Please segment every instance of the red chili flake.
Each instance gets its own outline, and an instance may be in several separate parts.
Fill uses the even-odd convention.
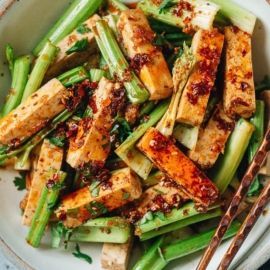
[[[183,11],[191,11],[189,12],[193,11],[194,6],[189,3],[190,2],[184,1],[180,1],[180,2],[176,4],[174,9],[172,10],[172,14],[178,16],[176,17],[181,17],[183,15]]]
[[[137,73],[139,73],[142,67],[145,65],[150,62],[149,54],[143,53],[145,54],[137,54],[130,60],[129,69],[133,70]]]
[[[60,211],[59,219],[62,221],[65,221],[67,218],[66,212],[62,211]]]
[[[235,33],[236,35],[240,30],[237,26],[233,25],[232,25],[230,27],[231,31]]]
[[[252,78],[253,74],[254,73],[250,71],[245,74],[245,78],[249,79]]]
[[[96,103],[96,96],[91,96],[89,99],[88,104],[91,108],[93,113],[94,113],[94,114],[98,112],[97,106]]]
[[[145,123],[149,121],[150,120],[150,116],[146,115],[144,115],[143,118],[143,120]]]
[[[241,90],[244,91],[248,88],[249,84],[248,86],[248,83],[244,82],[241,82],[240,85]]]
[[[232,106],[238,105],[239,104],[244,106],[249,107],[249,104],[239,97],[238,97],[231,102]]]
[[[49,179],[46,183],[46,187],[49,188],[53,188],[55,185],[55,181],[53,179]]]
[[[219,114],[217,113],[213,116],[213,120],[217,122],[218,122],[217,128],[221,130],[228,130],[232,131],[233,130],[235,126],[235,122],[229,122],[221,118]]]

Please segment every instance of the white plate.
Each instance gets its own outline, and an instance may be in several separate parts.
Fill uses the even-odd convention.
[[[50,248],[50,237],[47,232],[39,248],[35,249],[29,246],[25,241],[28,229],[21,225],[21,216],[19,208],[19,203],[23,196],[23,192],[18,192],[13,184],[13,180],[16,174],[12,169],[0,170],[0,251],[20,269],[45,269],[55,270],[62,269],[68,270],[79,269],[101,269],[99,257],[102,244],[85,244],[81,245],[81,251],[89,254],[93,260],[93,264],[90,265],[83,261],[79,260],[71,255],[74,250],[74,244],[70,244],[68,249],[60,248],[56,250]],[[42,1],[34,0],[26,1],[15,1],[11,8],[0,20],[0,100],[7,94],[9,88],[10,80],[9,72],[5,62],[5,47],[8,42],[12,45],[17,55],[30,52],[33,47],[56,20],[62,12],[69,5],[70,0],[55,1],[51,0]],[[258,18],[253,38],[253,54],[255,77],[256,82],[261,81],[265,74],[270,74],[270,6],[266,0],[232,0],[235,2],[253,12]],[[256,269],[266,260],[270,257],[268,241],[270,243],[270,233],[267,233],[270,223],[270,214],[264,214],[259,220],[235,259],[230,267],[239,269],[243,266],[249,264],[249,269]],[[197,253],[171,263],[166,269],[195,269],[202,252]],[[222,256],[225,252],[229,243],[228,241],[220,246],[208,269],[215,269]],[[6,4],[12,2],[12,0],[0,0],[0,14]],[[138,257],[135,251],[132,255],[131,265],[135,262]],[[236,266],[251,252],[253,253],[240,266]]]

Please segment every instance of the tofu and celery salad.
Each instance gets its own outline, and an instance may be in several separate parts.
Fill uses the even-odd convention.
[[[6,53],[12,80],[10,91],[5,100],[1,111],[0,128],[0,164],[8,166],[13,162],[16,169],[25,172],[28,192],[21,202],[22,224],[30,227],[26,238],[28,244],[37,248],[42,240],[45,230],[52,230],[52,248],[62,248],[72,241],[77,243],[78,257],[88,257],[80,253],[79,242],[104,242],[101,258],[102,267],[109,269],[126,269],[131,251],[135,243],[145,250],[133,269],[163,269],[170,261],[206,247],[214,231],[214,227],[200,231],[201,224],[219,217],[259,145],[264,133],[264,100],[268,98],[269,76],[258,87],[254,86],[251,40],[256,19],[253,14],[227,0],[143,0],[128,6],[116,0],[74,0],[56,23],[32,51],[35,60],[30,62],[30,55],[15,56],[11,43],[6,45]],[[224,237],[233,236],[239,230],[240,222],[234,221]],[[261,188],[257,178],[248,195],[254,197]]]

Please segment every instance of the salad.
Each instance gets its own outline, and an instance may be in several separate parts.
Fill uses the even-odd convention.
[[[52,233],[52,247],[57,248],[63,243],[66,247],[70,242],[105,242],[101,258],[103,268],[120,267],[125,269],[133,242],[139,240],[146,251],[133,269],[146,269],[150,265],[155,269],[162,269],[172,260],[204,248],[212,237],[213,229],[196,234],[188,225],[199,227],[198,223],[221,215],[223,200],[229,200],[228,189],[236,186],[243,170],[251,160],[259,145],[264,132],[264,95],[255,94],[251,54],[251,39],[256,17],[250,13],[229,2],[217,1],[141,1],[135,6],[128,7],[117,1],[74,1],[61,18],[33,50],[34,59],[31,64],[30,55],[15,57],[12,46],[8,44],[6,48],[7,59],[12,76],[11,89],[1,110],[0,131],[0,162],[4,165],[13,161],[19,171],[26,170],[26,183],[29,193],[22,199],[23,225],[30,226],[26,240],[32,247],[39,247],[48,223]],[[234,235],[240,227],[239,222],[235,222],[228,231],[227,237]],[[76,244],[76,256],[91,262],[90,258],[80,252],[80,247]],[[260,189],[258,179],[250,191],[251,196]],[[267,79],[257,90],[265,90],[269,85]],[[121,251],[119,258],[112,258]]]

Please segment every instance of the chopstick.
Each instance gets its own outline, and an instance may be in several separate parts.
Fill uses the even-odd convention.
[[[266,133],[261,144],[252,161],[248,167],[242,179],[240,184],[231,201],[229,206],[224,215],[219,223],[217,228],[202,257],[201,258],[199,263],[196,269],[199,270],[204,270],[208,265],[220,243],[224,235],[237,213],[239,206],[244,199],[255,178],[263,164],[270,150],[270,127]]]
[[[245,220],[234,239],[220,263],[220,264],[217,269],[218,270],[226,270],[235,256],[253,227],[263,211],[266,205],[269,201],[270,195],[270,179],[269,179],[263,190],[260,195],[256,202],[253,206]]]

